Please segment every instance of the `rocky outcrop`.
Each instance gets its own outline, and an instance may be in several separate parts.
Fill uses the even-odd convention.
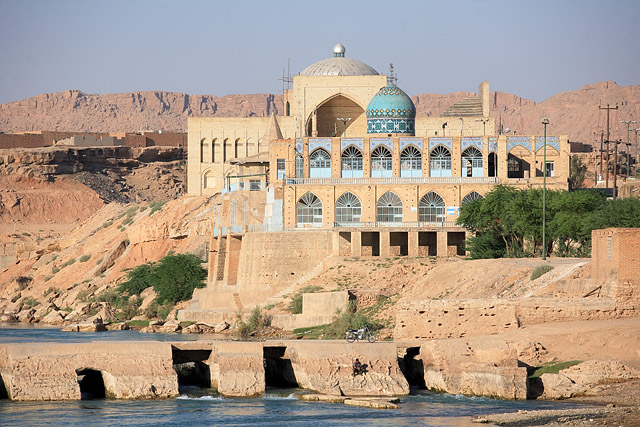
[[[507,399],[527,399],[527,375],[526,368],[518,367],[517,352],[516,348],[501,340],[497,339],[478,338],[469,339],[434,340],[420,345],[419,358],[422,362],[424,369],[424,380],[427,388],[433,390],[455,394],[476,395]]]
[[[0,105],[0,127],[6,132],[16,132],[36,129],[103,132],[126,131],[138,131],[146,127],[186,132],[187,116],[207,117],[266,117],[272,113],[278,114],[283,102],[281,95],[263,94],[215,96],[209,95],[192,95],[170,92],[136,92],[100,95],[86,93],[76,90],[38,95],[27,99]],[[586,85],[579,90],[559,93],[541,102],[537,102],[504,92],[492,92],[490,96],[491,116],[500,124],[520,134],[540,134],[540,117],[549,117],[555,134],[567,134],[571,140],[593,142],[595,132],[599,133],[603,125],[603,115],[597,106],[608,104],[621,106],[618,111],[619,117],[636,117],[638,113],[637,107],[640,96],[640,86],[620,86],[611,81]],[[420,94],[412,97],[419,116],[438,116],[454,103],[475,94],[466,92],[456,92],[447,94]],[[619,121],[614,121],[613,131],[622,133],[623,128]]]
[[[563,399],[581,395],[596,395],[600,385],[640,378],[640,371],[625,364],[617,361],[590,360],[578,364],[563,370],[556,374],[546,373],[539,377],[542,383],[543,391],[540,397],[547,399]]]

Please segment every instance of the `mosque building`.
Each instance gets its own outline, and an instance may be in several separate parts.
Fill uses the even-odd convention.
[[[516,135],[495,134],[495,119],[489,115],[489,83],[481,82],[476,96],[459,100],[437,117],[418,117],[413,100],[395,84],[394,75],[383,75],[363,62],[347,57],[345,47],[339,43],[333,48],[333,56],[310,65],[294,76],[292,88],[284,91],[283,115],[259,118],[210,118],[192,117],[188,119],[188,153],[187,194],[204,195],[256,192],[266,214],[248,222],[242,214],[220,222],[228,233],[239,226],[243,231],[328,230],[335,233],[339,254],[352,256],[401,255],[415,256],[464,254],[465,231],[454,223],[465,203],[481,197],[498,184],[524,188],[542,186],[545,166],[547,188],[567,190],[569,171],[569,147],[566,136]]]

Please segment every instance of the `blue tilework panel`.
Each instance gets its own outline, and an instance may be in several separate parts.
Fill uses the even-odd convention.
[[[324,149],[329,153],[331,153],[331,138],[309,138],[309,152],[310,154],[314,151],[319,148],[323,148]]]
[[[400,152],[405,149],[408,145],[413,145],[417,147],[419,151],[422,151],[423,147],[423,139],[421,138],[399,138],[399,144]]]
[[[390,133],[415,134],[415,119],[383,118],[367,118],[367,133],[370,134],[382,133],[383,134]]]
[[[342,151],[349,146],[352,145],[358,148],[362,151],[363,151],[364,147],[364,139],[362,138],[341,138],[341,151]]]
[[[429,138],[429,151],[434,150],[432,149],[438,145],[443,145],[447,147],[451,152],[452,148],[452,138],[438,137],[431,137],[433,138]]]
[[[530,137],[522,136],[509,136],[511,137],[507,137],[507,152],[508,152],[515,147],[519,145],[530,151],[531,149],[531,139]]]
[[[296,153],[302,154],[303,152],[303,145],[304,139],[302,138],[296,138],[296,143],[295,147]]]
[[[497,138],[495,137],[490,137],[488,138],[489,152],[496,152],[497,154]]]
[[[483,142],[482,138],[476,137],[478,138],[464,137],[462,138],[461,139],[461,153],[465,150],[470,147],[474,147],[478,149],[478,150],[482,152],[483,150]]]
[[[546,138],[546,142],[548,146],[555,148],[559,153],[560,151],[560,146],[559,137],[555,136],[547,136]],[[538,137],[535,137],[535,141],[536,151],[537,151],[544,146],[544,137]]]
[[[384,145],[387,148],[393,153],[393,139],[391,138],[370,138],[370,151],[373,151],[376,147],[380,145]]]

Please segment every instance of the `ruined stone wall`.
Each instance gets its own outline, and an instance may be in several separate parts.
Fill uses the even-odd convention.
[[[415,340],[457,338],[497,334],[523,326],[553,322],[581,320],[609,319],[629,315],[633,315],[633,311],[617,306],[615,300],[604,298],[593,299],[571,298],[523,298],[525,299],[503,300],[402,300],[397,304],[396,324],[394,334],[395,340]]]
[[[147,343],[143,344],[124,342],[97,342],[78,344],[8,344],[0,345],[0,374],[7,390],[9,398],[13,400],[72,400],[81,398],[76,370],[93,369],[101,372],[107,396],[122,399],[165,398],[178,396],[178,385],[176,373],[173,369],[171,347],[169,343]]]
[[[636,301],[640,299],[640,228],[611,228],[592,231],[592,276],[596,284],[602,286],[602,294],[622,301]]]
[[[39,134],[0,134],[0,149],[28,148],[36,148],[45,146],[44,141],[43,135]]]

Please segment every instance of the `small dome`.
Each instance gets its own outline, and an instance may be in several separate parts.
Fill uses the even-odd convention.
[[[366,111],[368,133],[390,133],[415,134],[415,121],[416,111],[414,103],[406,93],[392,83],[380,89],[368,104]]]
[[[303,70],[299,75],[310,76],[351,76],[380,75],[377,71],[370,66],[360,61],[345,57],[346,48],[339,42],[333,49],[334,57],[319,61],[310,65]]]

